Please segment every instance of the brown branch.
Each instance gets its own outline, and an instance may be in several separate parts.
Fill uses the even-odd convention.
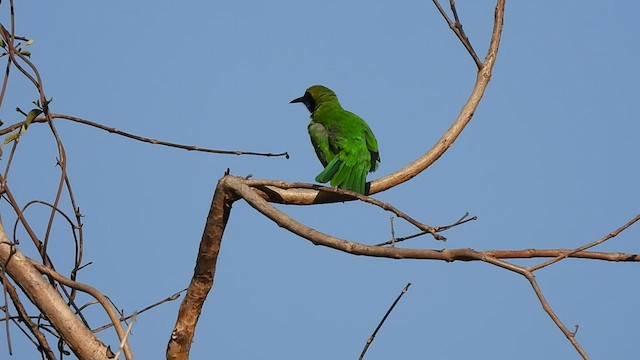
[[[437,160],[450,148],[466,126],[470,121],[478,106],[490,81],[493,67],[498,53],[503,26],[505,0],[498,0],[495,8],[494,25],[490,43],[485,60],[482,67],[477,74],[476,82],[469,98],[466,103],[462,108],[457,118],[450,128],[430,150],[417,160],[394,173],[374,181],[371,184],[371,194],[380,192],[409,180],[423,171]]]
[[[348,241],[325,234],[298,222],[270,204],[255,191],[246,184],[251,181],[232,176],[225,176],[218,184],[218,186],[228,186],[250,205],[280,226],[308,240],[314,244],[324,246],[355,255],[359,255],[397,259],[422,259],[441,260],[449,262],[456,261],[484,261],[484,257],[506,258],[556,257],[574,251],[574,249],[553,249],[539,250],[535,249],[515,250],[495,250],[479,251],[472,249],[446,249],[442,250],[422,249],[412,249],[393,247],[383,247]],[[572,253],[569,257],[616,261],[623,261],[636,262],[640,261],[640,255],[634,254],[585,252]]]
[[[616,262],[640,262],[640,254],[632,254],[616,252],[600,252],[582,251],[575,253],[575,249],[521,249],[519,250],[491,250],[483,251],[484,254],[497,258],[506,259],[513,259],[517,258],[521,259],[530,258],[551,258],[564,257],[582,259],[598,260]]]
[[[483,65],[472,46],[470,41],[464,32],[461,22],[460,23],[454,1],[450,0],[450,6],[452,10],[454,16],[455,22],[452,22],[442,7],[437,0],[433,0],[434,4],[437,8],[447,23],[450,28],[455,34],[469,53],[470,54],[479,71]]]
[[[16,200],[13,196],[8,186],[6,186],[6,179],[1,177],[0,178],[0,183],[4,184],[2,190],[6,195],[7,199],[17,216],[15,225],[14,226],[14,240],[18,222],[21,223],[34,244],[39,253],[42,254],[43,243],[38,239],[34,231],[26,219],[23,209],[19,208]],[[72,279],[75,279],[75,272],[77,272],[79,268],[79,263],[81,256],[81,239],[75,237],[75,232],[74,234],[74,238],[76,246],[76,262],[72,271]],[[60,288],[67,297],[69,304],[77,310],[78,315],[86,325],[87,322],[83,315],[79,311],[74,301],[74,292],[73,288],[71,294],[67,293],[66,288],[62,287]],[[43,262],[55,272],[56,269],[47,253],[44,251]],[[52,205],[41,201],[41,203],[46,205],[57,211]],[[67,219],[66,214],[64,217]]]
[[[47,255],[47,247],[53,224],[56,214],[56,210],[61,199],[62,193],[65,187],[69,196],[69,200],[74,210],[78,208],[75,202],[73,191],[66,170],[66,152],[50,115],[48,107],[48,102],[44,91],[42,79],[38,70],[34,64],[22,53],[14,47],[14,24],[12,19],[12,30],[10,34],[0,23],[0,34],[4,40],[8,47],[7,52],[14,65],[25,77],[31,81],[38,91],[39,99],[35,104],[41,108],[47,123],[55,140],[58,151],[58,164],[61,169],[60,179],[58,185],[46,229],[44,239],[38,249],[43,259],[46,266],[52,266]],[[79,230],[79,240],[82,244],[82,234],[79,214],[76,214]],[[33,76],[17,61],[18,59],[25,63],[33,72]],[[72,293],[69,299],[72,302],[74,294]],[[75,271],[72,271],[72,276],[75,277]],[[5,186],[5,179],[1,183]],[[76,265],[81,261],[76,261]]]
[[[500,250],[478,251],[471,249],[442,250],[390,248],[362,244],[333,237],[301,224],[273,206],[268,202],[278,202],[288,204],[313,204],[325,202],[344,201],[344,194],[322,190],[311,184],[309,189],[280,187],[260,181],[254,181],[226,175],[218,182],[205,228],[192,280],[187,295],[182,303],[178,318],[167,349],[167,359],[187,359],[196,324],[204,301],[213,284],[216,263],[223,234],[232,204],[238,197],[244,199],[248,204],[283,228],[313,243],[356,255],[402,259],[406,258],[450,261],[482,261],[521,274],[527,278],[544,309],[583,357],[588,357],[570,332],[553,312],[529,269],[504,261],[499,258],[562,257],[588,258],[615,261],[640,261],[640,255],[633,254],[595,253],[575,249],[519,250]],[[453,143],[471,119],[488,85],[500,42],[503,23],[505,0],[498,0],[496,4],[494,27],[489,48],[483,64],[478,73],[475,86],[467,102],[451,127],[427,153],[401,170],[370,183],[371,194],[385,190],[412,178],[436,161]]]
[[[180,144],[144,137],[119,130],[115,128],[106,126],[96,122],[65,114],[51,113],[51,117],[55,119],[60,119],[67,120],[85,125],[138,141],[156,145],[159,145],[192,151],[210,153],[229,155],[248,155],[270,157],[282,157],[289,158],[288,152],[276,153],[267,153],[246,151],[230,150],[220,150],[200,147],[196,146]],[[18,122],[0,130],[0,135],[7,134],[20,128],[25,122]],[[48,121],[43,117],[38,117],[31,123],[44,123]]]
[[[12,58],[8,55],[4,73],[2,86],[0,90],[0,107],[1,107],[5,97],[6,91],[8,84],[9,76],[12,62]],[[4,32],[0,31],[0,34],[5,42],[9,44],[9,49],[13,49],[13,41],[14,37],[12,33],[9,37],[8,43]],[[12,18],[12,24],[13,20]],[[12,27],[13,28],[13,23]]]
[[[121,317],[119,321],[126,321],[131,319],[135,316],[143,313],[154,308],[167,302],[173,301],[178,299],[181,293],[186,291],[188,289],[184,289],[178,292],[177,292],[166,298],[149,305],[142,309],[128,316]],[[92,330],[95,333],[97,333],[113,326],[113,323],[109,323]]]
[[[429,232],[423,231],[418,233],[403,237],[395,237],[395,233],[392,233],[392,239],[387,241],[373,245],[375,246],[383,246],[390,245],[395,246],[395,244],[404,241],[422,236]],[[477,220],[476,215],[470,218],[466,218],[470,215],[467,211],[462,218],[451,224],[443,226],[436,226],[434,229],[439,233],[450,229],[468,222]]]
[[[101,305],[112,322],[116,331],[118,337],[120,341],[125,343],[124,348],[125,358],[128,360],[133,360],[133,354],[126,340],[127,335],[125,331],[122,327],[119,320],[119,314],[115,311],[107,297],[99,291],[91,286],[74,281],[65,277],[51,269],[33,260],[29,260],[30,264],[40,272],[48,275],[60,283],[88,294],[95,298]]]
[[[44,334],[40,330],[37,324],[32,321],[22,303],[15,287],[11,283],[7,281],[4,272],[0,271],[2,280],[5,290],[9,295],[13,304],[17,311],[19,320],[26,325],[26,326],[36,339],[38,348],[41,354],[44,354],[48,360],[55,360],[56,358]],[[7,305],[7,312],[8,310],[8,303]]]
[[[484,261],[524,275],[529,271],[523,268],[498,259],[507,258],[555,257],[564,254],[568,257],[596,259],[614,261],[640,261],[640,254],[601,253],[582,251],[576,253],[574,249],[518,250],[499,250],[477,251],[473,249],[453,249],[449,250],[413,249],[374,246],[348,241],[327,235],[298,222],[270,204],[253,188],[248,185],[252,180],[226,175],[218,181],[200,246],[193,278],[181,306],[175,326],[168,344],[167,359],[188,359],[189,352],[197,322],[204,302],[213,285],[216,264],[225,227],[229,216],[232,203],[239,198],[243,199],[251,206],[283,228],[317,245],[324,246],[355,255],[401,259],[426,259],[448,261]],[[579,349],[577,342],[573,339],[574,346]]]
[[[584,360],[588,360],[590,358],[575,338],[575,333],[570,331],[559,318],[555,313],[544,296],[536,280],[533,272],[523,267],[519,266],[488,256],[483,260],[486,262],[522,275],[528,280],[534,291],[542,307],[556,325],[567,338]]]
[[[131,320],[126,330],[126,332],[124,337],[120,342],[118,350],[114,356],[114,359],[118,359],[120,358],[120,354],[124,351],[126,351],[127,346],[128,348],[127,341],[128,337],[131,333],[132,328],[134,323],[137,316],[137,313],[135,313],[131,316]]]
[[[66,171],[66,152],[49,113],[46,96],[44,92],[42,79],[38,70],[32,62],[23,54],[15,48],[12,40],[8,43],[9,48],[8,55],[12,58],[14,66],[26,77],[31,81],[38,91],[39,97],[38,106],[41,106],[48,125],[55,139],[58,150],[58,164],[61,169],[60,179],[53,204],[53,208],[50,212],[48,223],[46,229],[42,247],[40,248],[42,259],[46,258],[46,251],[49,239],[56,213],[54,209],[58,207],[65,184],[67,184],[67,189],[70,201],[74,209],[77,208],[74,200],[72,188],[70,186]],[[9,34],[7,30],[0,23],[0,30],[4,39],[13,38],[14,34]],[[33,72],[33,76],[17,61],[16,57],[23,61]],[[47,266],[51,265],[44,262]]]
[[[43,245],[42,241],[38,238],[33,229],[27,220],[12,193],[9,188],[6,184],[6,179],[0,176],[0,184],[2,184],[2,192],[6,197],[9,203],[17,216],[16,222],[19,220],[22,225],[29,236],[38,252],[42,255],[41,249]],[[51,260],[46,253],[43,258],[43,262],[50,265],[52,264]]]
[[[10,245],[4,229],[0,222],[0,262],[3,266],[5,271],[21,288],[38,309],[44,314],[78,358],[87,359],[101,359],[108,360],[109,350],[70,310],[60,295],[32,264],[32,261],[16,248]]]
[[[235,200],[229,191],[229,187],[223,184],[230,177],[225,177],[219,181],[215,190],[203,233],[197,257],[193,276],[179,310],[177,319],[167,347],[166,358],[176,360],[188,360],[190,349],[199,317],[205,300],[213,285],[214,277],[223,234],[230,214],[232,204]]]
[[[17,138],[13,143],[11,147],[10,155],[9,155],[5,169],[4,179],[5,183],[9,173],[9,169],[11,168],[17,147],[17,146],[19,142],[19,138]],[[3,182],[3,186],[5,185]]]
[[[534,266],[528,268],[529,271],[533,272],[540,269],[555,263],[561,260],[571,256],[574,254],[582,252],[586,250],[602,243],[615,237],[623,231],[637,222],[640,218],[640,213],[637,216],[622,226],[612,232],[597,240],[590,243],[577,248],[569,252],[561,254],[553,259],[538,265]]]
[[[392,217],[390,217],[390,227],[391,237],[390,244],[391,246],[395,246],[396,235],[395,234],[394,218]]]
[[[235,155],[249,155],[269,157],[279,157],[283,156],[288,159],[289,157],[288,152],[278,153],[268,153],[232,150],[218,150],[174,143],[153,139],[147,138],[122,131],[114,128],[108,127],[98,123],[72,116],[63,114],[52,114],[52,117],[57,118],[64,119],[90,126],[112,133],[139,141],[164,146],[178,148],[190,151],[204,152],[209,153]]]
[[[383,317],[370,337],[368,338],[359,358],[361,360],[363,359],[369,347],[375,338],[376,335],[394,308],[401,298],[408,290],[412,283],[408,283],[402,290]]]
[[[575,333],[570,331],[559,318],[555,313],[544,296],[535,279],[535,277],[532,272],[527,271],[524,275],[530,283],[543,308],[561,331],[567,338],[574,347],[582,357],[583,359],[588,360],[589,357],[581,346],[575,338]]]
[[[333,198],[343,198],[344,201],[355,199],[374,205],[386,211],[393,212],[396,216],[405,220],[425,233],[429,233],[437,240],[446,241],[445,237],[438,233],[440,229],[419,222],[389,203],[378,200],[374,198],[351,191],[343,189],[307,183],[292,183],[276,180],[250,180],[246,179],[248,185],[258,187],[270,186],[282,189],[312,189],[320,191],[319,196],[323,193],[334,194]]]

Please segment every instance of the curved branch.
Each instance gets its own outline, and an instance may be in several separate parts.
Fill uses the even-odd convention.
[[[371,182],[369,194],[381,192],[412,179],[430,166],[437,160],[450,148],[472,118],[489,84],[497,56],[504,22],[504,14],[505,0],[498,0],[495,9],[493,30],[489,47],[482,67],[478,72],[475,84],[470,95],[453,124],[430,150],[412,163],[393,173]],[[304,189],[291,189],[287,190],[268,186],[259,187],[260,195],[272,202],[301,205],[342,201],[333,196],[328,196],[317,191]]]
[[[493,67],[498,53],[504,21],[504,14],[505,0],[498,0],[496,5],[494,19],[494,25],[490,43],[486,57],[482,67],[477,74],[476,82],[468,100],[462,108],[457,118],[450,128],[430,150],[417,160],[396,172],[374,181],[371,184],[371,193],[375,193],[383,191],[409,180],[425,170],[444,154],[454,143],[473,116],[479,104],[490,81]]]

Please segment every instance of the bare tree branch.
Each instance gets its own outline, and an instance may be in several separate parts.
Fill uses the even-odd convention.
[[[264,180],[247,180],[247,185],[258,187],[270,186],[285,189],[312,189],[320,191],[320,194],[325,193],[333,194],[336,198],[340,197],[345,201],[355,199],[377,206],[386,211],[392,212],[398,217],[403,219],[425,233],[429,233],[437,240],[446,241],[445,237],[438,233],[440,229],[436,227],[429,226],[418,221],[398,209],[390,203],[384,202],[371,197],[347,190],[334,187],[330,187],[306,183],[290,183],[282,181]]]
[[[193,341],[196,326],[205,300],[213,285],[214,277],[223,234],[229,217],[234,198],[225,186],[220,185],[227,177],[218,182],[207,218],[197,257],[193,276],[179,310],[177,319],[167,347],[166,358],[170,360],[188,360],[191,345]]]
[[[469,53],[474,61],[479,71],[483,65],[472,46],[470,41],[464,32],[463,27],[459,19],[455,5],[455,0],[450,0],[450,5],[452,12],[454,16],[455,22],[452,22],[442,7],[437,0],[433,0],[435,5],[451,29],[455,34]]]
[[[115,128],[106,126],[99,123],[73,116],[64,114],[52,113],[51,116],[54,119],[62,119],[86,125],[111,133],[142,142],[187,150],[190,151],[210,153],[230,155],[249,155],[269,157],[282,157],[289,158],[288,152],[276,153],[269,153],[245,151],[233,150],[222,150],[198,147],[198,146],[180,144],[149,138],[122,131]],[[12,132],[24,125],[24,122],[18,122],[0,130],[0,135]],[[32,123],[43,123],[47,122],[46,118],[40,117],[35,119]]]
[[[44,334],[40,330],[38,326],[32,321],[23,305],[15,288],[5,277],[4,271],[0,271],[3,285],[5,290],[9,295],[12,301],[12,302],[18,313],[18,317],[26,326],[36,339],[39,350],[41,354],[45,355],[48,360],[55,360],[55,356]],[[8,304],[6,304],[7,308],[7,315],[8,313]]]
[[[556,325],[563,333],[578,352],[584,360],[588,360],[589,357],[575,338],[575,334],[569,331],[568,329],[555,313],[544,296],[538,284],[532,271],[530,271],[523,267],[512,264],[502,260],[487,256],[483,261],[522,275],[529,281],[542,307]]]
[[[637,216],[622,226],[612,232],[597,240],[590,243],[577,248],[571,251],[559,255],[553,259],[535,266],[529,267],[528,270],[532,272],[548,266],[573,255],[577,253],[581,253],[588,249],[600,244],[613,238],[631,226],[639,220],[640,220],[640,213]]]
[[[395,244],[408,240],[422,236],[429,232],[423,231],[418,233],[407,236],[401,237],[396,237],[394,232],[392,232],[392,239],[381,243],[375,244],[375,246],[383,246],[390,245],[395,246]],[[452,224],[441,226],[436,226],[435,229],[439,233],[450,229],[468,222],[477,220],[477,217],[475,216],[468,218],[469,214],[468,212],[463,215],[464,216]]]
[[[310,241],[315,245],[321,245],[352,254],[399,259],[409,258],[414,259],[424,259],[441,260],[449,262],[456,261],[484,261],[484,257],[506,258],[556,257],[571,253],[568,257],[585,258],[614,261],[630,261],[635,262],[640,261],[640,255],[634,254],[583,252],[574,253],[574,249],[559,249],[539,250],[535,249],[519,250],[497,250],[479,251],[472,249],[446,249],[442,250],[420,249],[410,249],[394,247],[382,247],[374,245],[369,245],[343,240],[320,232],[296,221],[278,209],[272,206],[245,183],[246,179],[230,176],[226,176],[217,184],[229,187],[250,205],[282,227]]]
[[[29,297],[32,302],[45,314],[52,325],[56,327],[60,335],[79,358],[85,359],[108,360],[110,351],[69,309],[67,305],[58,292],[43,278],[38,270],[32,265],[32,261],[26,257],[17,249],[10,244],[3,227],[0,222],[0,262],[3,266],[5,271],[21,288]]]
[[[375,338],[376,334],[380,329],[401,298],[408,290],[412,283],[408,283],[402,290],[383,317],[370,337],[368,338],[359,358],[361,360],[363,359],[369,347]]]
[[[126,354],[126,350],[128,347],[128,337],[131,333],[131,331],[135,322],[136,316],[137,318],[137,313],[135,313],[131,316],[131,320],[126,330],[125,336],[121,340],[118,350],[115,355],[114,357],[115,359],[119,359],[121,352],[125,352]]]
[[[179,295],[188,289],[184,289],[180,291],[173,294],[168,297],[157,302],[147,306],[140,310],[128,316],[124,317],[124,316],[120,318],[120,321],[126,321],[131,319],[135,316],[139,315],[160,305],[164,304],[164,303],[176,300],[181,296]],[[97,333],[113,326],[113,323],[109,323],[94,329],[93,330],[94,333]]]
[[[120,324],[119,315],[114,309],[106,296],[96,289],[88,285],[84,284],[68,279],[51,269],[35,261],[30,260],[31,265],[35,267],[39,271],[50,276],[60,283],[88,294],[95,298],[101,305],[109,317],[113,324],[120,341],[124,343],[124,348],[125,358],[128,360],[133,360],[133,354],[126,340],[126,333]]]

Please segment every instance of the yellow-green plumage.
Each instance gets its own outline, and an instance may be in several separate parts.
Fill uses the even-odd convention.
[[[323,183],[330,182],[331,186],[335,186],[363,194],[365,193],[366,177],[367,173],[375,171],[380,160],[377,141],[373,133],[365,121],[356,115],[343,109],[333,91],[321,85],[314,85],[306,90],[305,95],[290,102],[302,102],[311,113],[311,121],[308,126],[308,131],[317,156],[325,168],[314,180]]]

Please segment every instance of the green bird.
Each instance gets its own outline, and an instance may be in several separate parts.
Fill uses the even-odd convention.
[[[289,103],[303,103],[311,113],[311,120],[308,126],[308,130],[315,152],[325,169],[315,177],[316,182],[325,183],[330,181],[330,185],[359,193],[365,195],[366,174],[376,170],[380,160],[377,141],[372,131],[365,121],[358,116],[342,108],[334,91],[322,85],[314,85],[307,89],[304,96],[294,99]]]

